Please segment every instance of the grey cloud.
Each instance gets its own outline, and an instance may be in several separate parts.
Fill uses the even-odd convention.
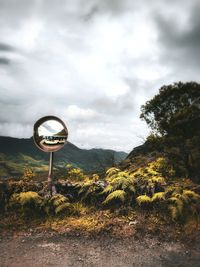
[[[159,37],[161,48],[162,46],[164,60],[171,63],[173,67],[178,67],[182,68],[184,63],[186,68],[192,68],[192,70],[197,67],[199,67],[200,59],[200,15],[199,17],[200,9],[200,5],[195,4],[188,12],[189,18],[186,27],[180,27],[179,22],[172,17],[169,20],[159,15],[156,17],[156,21],[159,31]]]
[[[14,47],[8,44],[4,43],[0,43],[0,52],[10,52],[15,51]]]
[[[109,114],[112,116],[115,114],[118,116],[127,116],[133,114],[137,109],[138,108],[137,97],[139,94],[143,94],[142,90],[139,86],[138,80],[136,78],[135,80],[131,79],[124,78],[124,82],[129,86],[129,90],[124,94],[117,97],[113,98],[106,96],[99,97],[94,99],[90,105],[102,113]]]
[[[4,57],[0,57],[0,65],[9,65],[10,64],[10,60],[8,58]]]
[[[124,115],[124,114],[133,110],[134,101],[133,97],[131,93],[127,93],[126,95],[120,96],[115,99],[110,98],[105,96],[96,99],[92,102],[92,106],[96,108],[99,112],[106,113]]]

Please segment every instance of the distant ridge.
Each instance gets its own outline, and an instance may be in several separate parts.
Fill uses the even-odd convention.
[[[17,174],[22,172],[23,166],[35,167],[39,172],[41,167],[48,164],[48,153],[42,152],[35,146],[33,138],[16,138],[10,137],[0,136],[0,176],[12,175]],[[72,164],[73,166],[82,168],[84,171],[91,172],[102,170],[107,167],[113,166],[114,163],[118,163],[124,159],[128,154],[124,152],[117,152],[112,150],[106,149],[81,149],[69,142],[67,144],[59,151],[55,153],[55,165],[61,167],[68,163]]]

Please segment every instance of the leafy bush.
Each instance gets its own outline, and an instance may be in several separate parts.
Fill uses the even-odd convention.
[[[100,203],[101,203],[102,197],[102,196],[100,193],[103,191],[104,187],[104,182],[102,181],[88,180],[82,184],[78,194],[79,194],[80,200],[88,204],[97,205]]]
[[[170,196],[167,200],[169,204],[168,209],[169,207],[170,214],[172,219],[175,220],[183,220],[187,218],[187,217],[191,215],[192,211],[191,209],[192,205],[200,205],[200,195],[190,190],[182,190],[182,192],[180,192],[180,188],[179,187],[178,193],[176,189],[172,192],[171,198]]]
[[[171,216],[172,219],[175,220],[181,219],[182,216],[183,218],[183,210],[184,204],[183,200],[179,199],[181,198],[176,197],[172,197],[168,199],[168,202],[171,203],[173,203],[168,206]]]
[[[23,177],[22,175],[21,179],[23,182],[27,182],[32,181],[35,176],[35,174],[32,168],[25,168],[24,170]]]
[[[126,193],[122,190],[115,190],[115,191],[109,194],[103,202],[104,205],[117,205],[120,201],[120,203],[124,203],[126,198]]]
[[[119,171],[120,173],[120,169],[113,167],[111,168],[109,168],[106,172],[106,176],[107,178],[112,176],[118,174]]]
[[[28,192],[14,193],[11,197],[9,203],[9,208],[18,210],[25,216],[32,216],[36,215],[41,214],[43,203],[43,199],[35,192],[30,191]]]
[[[165,194],[165,192],[157,192],[159,193],[155,193],[152,197],[151,200],[153,203],[163,201],[166,199]]]
[[[151,202],[151,198],[149,196],[145,195],[141,195],[137,197],[136,200],[139,206],[144,207],[146,208],[150,206]]]
[[[51,214],[54,215],[60,215],[69,214],[70,212],[70,206],[69,199],[66,197],[60,194],[55,194],[50,200],[46,200],[44,207],[45,212],[49,215]]]
[[[67,179],[74,182],[79,182],[84,181],[88,179],[87,175],[85,175],[83,171],[79,168],[74,168],[72,165],[68,164],[67,165],[67,170],[66,179]]]

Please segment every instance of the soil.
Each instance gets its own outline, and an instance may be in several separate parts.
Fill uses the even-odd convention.
[[[22,233],[12,234],[5,233],[0,236],[0,267],[37,267],[42,266],[77,267],[92,266],[96,267],[109,266],[121,267],[132,266],[165,267],[176,266],[185,267],[183,266],[193,267],[200,266],[200,241],[188,244],[175,240],[162,241],[156,238],[147,235],[142,237],[113,237],[106,233],[97,235],[86,235],[79,233],[64,233],[60,234],[55,232],[42,232],[38,233],[31,230]]]

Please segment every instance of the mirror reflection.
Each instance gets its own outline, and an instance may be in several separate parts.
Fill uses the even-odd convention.
[[[34,139],[37,146],[42,150],[46,152],[53,152],[58,150],[62,148],[65,144],[67,140],[68,134],[68,133],[67,129],[65,125],[59,118],[51,116],[46,117],[42,118],[38,121],[37,121],[34,127]]]

